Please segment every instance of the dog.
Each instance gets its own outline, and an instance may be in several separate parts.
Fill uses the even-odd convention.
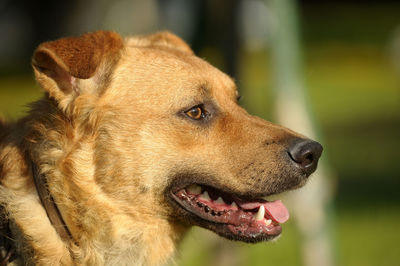
[[[28,115],[14,123],[0,122],[0,190],[2,243],[1,248],[2,265],[162,265],[169,261],[186,231],[194,225],[208,229],[228,239],[252,243],[271,240],[281,233],[281,226],[290,216],[281,200],[269,201],[262,198],[303,186],[316,167],[323,148],[320,144],[288,129],[249,115],[238,103],[238,91],[231,78],[195,55],[183,40],[169,32],[123,38],[115,32],[98,31],[41,44],[33,53],[32,64],[37,82],[45,92],[43,98],[32,104]]]

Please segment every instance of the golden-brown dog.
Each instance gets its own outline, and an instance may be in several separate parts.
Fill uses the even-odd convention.
[[[193,54],[187,44],[173,34],[165,32],[147,36],[122,38],[116,33],[100,31],[73,38],[67,38],[41,44],[34,53],[32,63],[37,81],[45,91],[45,97],[32,105],[30,115],[13,124],[0,123],[0,200],[3,210],[3,230],[6,234],[0,256],[12,264],[62,265],[158,265],[168,261],[185,231],[192,225],[201,226],[229,239],[251,242],[270,240],[281,233],[281,224],[288,219],[288,212],[280,201],[268,202],[259,198],[301,186],[315,169],[322,150],[320,145],[289,130],[250,115],[237,104],[238,93],[232,79]],[[49,210],[52,200],[55,211]]]

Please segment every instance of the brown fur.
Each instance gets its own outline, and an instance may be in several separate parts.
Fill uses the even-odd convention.
[[[15,124],[7,125],[0,123],[0,202],[6,209],[11,222],[12,236],[16,241],[19,258],[17,263],[47,265],[160,265],[169,260],[183,234],[191,226],[177,217],[176,211],[166,199],[165,191],[168,186],[186,177],[215,185],[241,195],[263,195],[301,185],[305,182],[303,177],[288,178],[289,171],[279,155],[286,147],[289,140],[300,135],[289,130],[249,115],[236,102],[237,93],[235,85],[229,77],[194,55],[186,43],[171,33],[159,33],[148,36],[122,38],[115,33],[98,31],[75,38],[66,38],[40,45],[33,55],[33,66],[37,81],[46,92],[44,98],[33,104],[30,114]],[[37,195],[30,169],[31,159],[46,177],[50,191],[76,243],[63,243],[50,223]],[[181,112],[201,103],[214,112],[209,122],[191,121]]]

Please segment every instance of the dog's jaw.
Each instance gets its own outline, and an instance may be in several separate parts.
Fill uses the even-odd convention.
[[[282,230],[280,224],[287,220],[289,215],[286,209],[280,201],[272,202],[267,202],[261,199],[250,201],[246,201],[242,199],[219,192],[209,187],[203,187],[193,184],[170,195],[178,203],[183,210],[188,212],[190,216],[194,216],[195,223],[229,239],[247,242],[256,242],[270,240],[274,238],[280,234]],[[274,212],[273,205],[280,205],[280,210]],[[208,193],[212,194],[211,198]]]
[[[279,236],[282,230],[281,224],[287,221],[289,214],[286,208],[281,201],[269,202],[259,197],[263,196],[283,192],[279,190],[266,192],[263,194],[251,195],[251,192],[242,195],[243,192],[234,191],[227,186],[221,185],[217,185],[212,180],[218,179],[199,174],[190,173],[176,175],[173,178],[174,182],[166,189],[165,196],[169,201],[171,206],[175,211],[175,217],[179,217],[178,220],[189,226],[196,225],[210,230],[228,239],[252,243],[271,240]]]

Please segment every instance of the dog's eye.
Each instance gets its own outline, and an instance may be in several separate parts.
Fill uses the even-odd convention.
[[[192,119],[197,120],[199,120],[205,117],[205,113],[203,109],[199,106],[195,106],[197,107],[193,107],[184,113]]]

